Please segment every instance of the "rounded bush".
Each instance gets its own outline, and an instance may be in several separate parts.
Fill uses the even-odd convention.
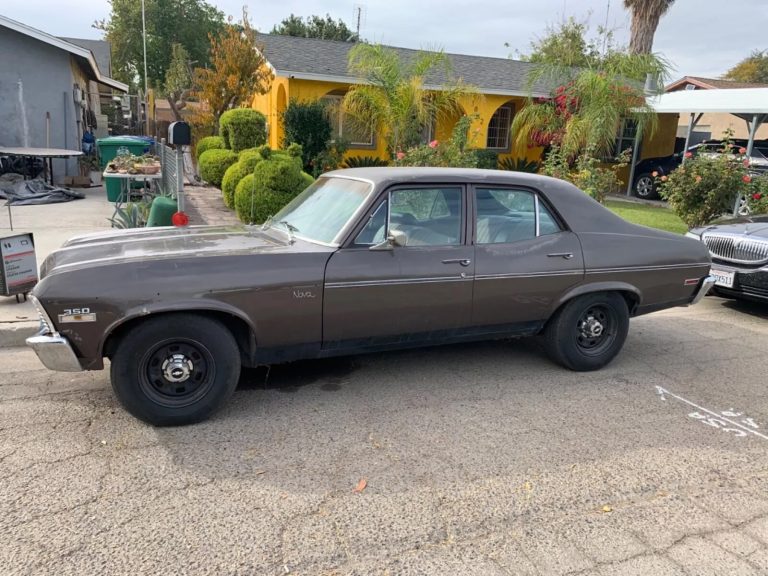
[[[197,142],[195,150],[198,161],[201,155],[208,150],[213,149],[227,149],[223,138],[219,136],[209,136],[201,139]]]
[[[220,187],[226,170],[233,164],[237,162],[237,156],[232,150],[210,149],[203,153],[199,159],[199,170],[202,179],[213,186]]]
[[[262,156],[260,154],[257,149],[248,149],[240,153],[239,159],[239,163],[246,167],[248,173],[252,173],[256,165],[263,160]]]
[[[254,170],[254,174],[257,181],[266,188],[275,192],[296,194],[303,189],[303,183],[302,172],[299,163],[290,160],[274,158],[268,161],[263,161],[257,164]]]
[[[246,149],[259,146],[266,142],[266,117],[261,113],[251,108],[239,108],[226,111],[221,115],[219,123],[221,135],[227,147],[235,152],[239,152]]]
[[[250,167],[242,160],[228,167],[222,179],[221,187],[224,204],[229,208],[234,208],[234,197],[237,185],[243,178],[252,173],[254,168]]]
[[[235,196],[235,209],[239,219],[243,222],[249,224],[264,222],[268,217],[275,214],[293,198],[292,194],[278,192],[269,189],[257,180],[253,174],[249,174],[241,180],[236,189]]]

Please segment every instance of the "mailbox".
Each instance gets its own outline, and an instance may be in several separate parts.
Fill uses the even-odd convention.
[[[168,143],[176,146],[187,145],[191,145],[191,131],[188,122],[178,121],[170,124],[168,128]]]
[[[33,235],[29,233],[0,238],[0,258],[2,262],[0,266],[0,295],[7,296],[16,296],[27,293],[38,283],[38,272]]]

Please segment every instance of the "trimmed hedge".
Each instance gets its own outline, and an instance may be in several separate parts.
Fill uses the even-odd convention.
[[[272,191],[265,187],[258,182],[252,173],[241,180],[237,187],[235,195],[235,208],[239,219],[243,222],[250,224],[263,222],[269,217],[276,213],[292,199],[293,195]]]
[[[257,164],[254,170],[254,175],[259,184],[265,188],[280,193],[291,193],[296,194],[303,189],[302,187],[304,182],[301,169],[294,161],[279,159],[275,158],[268,161],[264,161]]]
[[[202,154],[199,159],[199,170],[202,179],[212,185],[217,187],[221,187],[223,177],[227,169],[232,165],[237,162],[237,155],[230,150],[213,149],[209,149]]]
[[[219,136],[209,136],[201,139],[197,142],[195,150],[198,161],[201,155],[206,151],[212,149],[227,149],[223,138]]]
[[[266,116],[251,108],[239,108],[226,111],[221,115],[219,123],[220,133],[225,143],[226,147],[236,152],[262,145],[266,142]]]
[[[243,178],[252,173],[253,167],[249,168],[247,164],[242,160],[228,167],[222,179],[221,187],[224,204],[229,208],[234,208],[234,197],[237,186]]]

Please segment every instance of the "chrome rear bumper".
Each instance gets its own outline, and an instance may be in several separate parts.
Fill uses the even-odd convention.
[[[57,333],[48,333],[41,331],[38,335],[26,338],[26,344],[33,349],[42,363],[50,370],[69,372],[78,372],[83,370],[68,340]]]
[[[691,305],[696,304],[707,295],[710,290],[715,283],[715,277],[711,275],[707,275],[702,281],[699,287],[695,293],[691,301]]]

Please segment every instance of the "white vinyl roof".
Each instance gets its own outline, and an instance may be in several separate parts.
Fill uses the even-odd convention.
[[[648,98],[647,103],[658,113],[728,113],[751,119],[755,114],[762,115],[768,114],[768,88],[744,88],[742,89],[683,90],[666,93],[662,95]]]
[[[0,14],[0,25],[65,51],[87,62],[93,73],[94,78],[97,82],[115,89],[122,92],[128,92],[129,87],[125,84],[117,81],[102,74],[91,51],[11,19]]]

